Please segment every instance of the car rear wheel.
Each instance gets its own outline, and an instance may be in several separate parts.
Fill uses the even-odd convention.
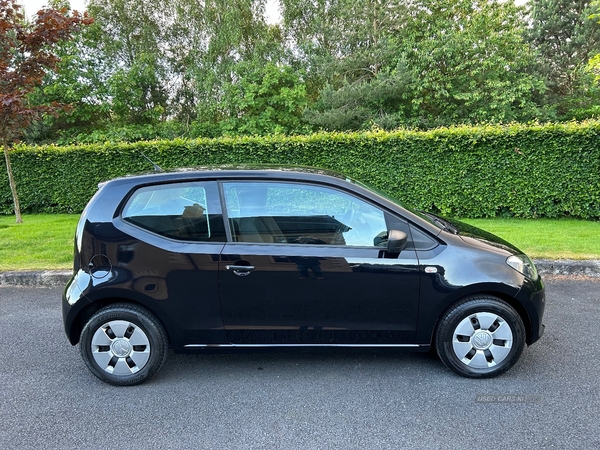
[[[167,336],[162,325],[151,313],[144,309],[135,305],[117,304],[103,309],[94,314],[83,328],[80,341],[80,351],[83,359],[88,367],[97,377],[106,382],[115,385],[132,385],[139,384],[149,379],[160,369],[166,358],[168,346]]]
[[[481,296],[466,299],[456,304],[441,317],[435,336],[435,348],[441,360],[446,366],[462,376],[480,378],[497,376],[512,367],[518,360],[524,348],[525,342],[525,329],[519,314],[508,304],[494,297],[488,296]]]

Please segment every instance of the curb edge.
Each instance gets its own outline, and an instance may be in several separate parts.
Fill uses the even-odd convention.
[[[66,285],[72,274],[72,271],[61,271],[48,270],[44,271],[16,271],[0,272],[0,286],[48,287],[57,287]],[[550,275],[596,277],[600,277],[600,260],[533,260],[541,276]]]

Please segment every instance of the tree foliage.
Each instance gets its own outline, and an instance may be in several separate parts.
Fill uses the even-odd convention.
[[[262,66],[238,64],[236,72],[239,77],[239,82],[229,85],[225,92],[223,101],[230,109],[228,118],[221,123],[223,134],[244,135],[292,134],[299,134],[306,131],[306,127],[302,122],[302,114],[307,105],[306,89],[298,73],[293,71],[290,66],[278,66],[267,62],[266,66]]]
[[[53,51],[58,43],[69,38],[75,29],[82,24],[89,24],[93,21],[86,15],[82,16],[75,12],[68,17],[66,8],[59,10],[46,8],[39,11],[33,23],[26,22],[20,10],[21,6],[14,0],[0,0],[0,137],[3,147],[8,175],[12,193],[17,223],[22,222],[17,192],[10,161],[9,146],[23,134],[24,130],[33,120],[38,118],[43,114],[52,114],[64,106],[57,103],[47,104],[31,104],[28,97],[35,88],[41,85],[46,73],[56,70],[60,59]]]
[[[600,25],[593,18],[593,13],[598,11],[598,5],[589,0],[530,0],[529,7],[531,25],[526,34],[526,39],[537,54],[537,71],[545,80],[547,91],[540,101],[548,111],[549,116],[561,120],[582,119],[592,115],[600,103],[600,94],[587,68],[590,59],[600,52]]]
[[[543,88],[541,81],[527,72],[534,61],[521,37],[524,26],[524,11],[510,2],[501,2],[486,0],[424,0],[413,18],[410,36],[403,41],[403,51],[413,76],[411,117],[430,126],[466,123],[526,121],[535,118],[537,111],[532,99],[532,93]]]
[[[282,0],[284,26],[288,35],[297,49],[300,61],[307,71],[306,83],[308,96],[313,101],[305,115],[305,119],[316,127],[328,130],[340,130],[359,129],[375,125],[385,128],[393,128],[399,124],[408,88],[407,74],[398,69],[402,56],[400,45],[410,18],[410,10],[406,2],[399,1],[368,0],[361,2],[346,0]]]
[[[79,142],[232,135],[299,134],[322,130],[392,129],[406,127],[425,129],[456,124],[496,123],[582,119],[597,115],[600,110],[600,86],[597,80],[600,24],[588,17],[599,9],[592,0],[531,0],[528,7],[515,6],[514,0],[363,0],[279,0],[283,20],[276,24],[267,23],[265,16],[266,0],[171,0],[90,0],[88,6],[97,23],[78,32],[75,40],[61,44],[57,52],[63,60],[61,74],[47,76],[43,85],[29,100],[42,104],[54,101],[74,104],[76,109],[28,130],[30,141]]]
[[[525,21],[523,9],[510,2],[457,0],[421,0],[393,3],[373,0],[356,7],[354,2],[341,1],[336,5],[344,10],[352,30],[348,46],[342,35],[340,46],[334,46],[329,56],[332,74],[325,78],[325,85],[318,100],[307,114],[308,121],[330,130],[367,128],[373,125],[384,128],[403,126],[431,127],[461,123],[526,121],[536,117],[537,109],[531,94],[544,88],[540,80],[528,71],[534,60],[522,38]],[[315,42],[316,35],[308,35],[309,42]]]

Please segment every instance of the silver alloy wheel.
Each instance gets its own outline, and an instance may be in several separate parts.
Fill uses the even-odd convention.
[[[91,343],[92,355],[96,363],[100,368],[108,373],[115,375],[129,375],[135,373],[144,368],[148,361],[150,356],[150,343],[148,338],[144,331],[136,325],[128,321],[120,320],[115,320],[106,323],[97,329],[92,338]]]
[[[471,368],[478,369],[487,369],[501,363],[509,354],[513,343],[513,332],[507,322],[497,314],[485,312],[478,312],[470,315],[461,321],[453,331],[452,340],[453,351],[458,359],[464,364]]]

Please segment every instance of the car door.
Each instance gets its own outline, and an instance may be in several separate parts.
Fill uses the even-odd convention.
[[[140,302],[151,305],[152,309],[159,312],[162,320],[171,331],[171,343],[176,346],[217,343],[222,343],[225,339],[222,327],[218,283],[220,257],[226,238],[217,181],[191,181],[155,184],[140,187],[132,193],[115,225],[132,239],[121,242],[113,259],[121,272],[126,271],[129,275],[124,277],[129,291],[133,291]]]
[[[415,250],[407,248],[399,254],[386,254],[387,225],[394,219],[396,228],[403,227],[410,234],[409,226],[399,218],[393,218],[375,205],[350,193],[329,186],[277,181],[223,182],[222,189],[231,236],[221,255],[220,276],[220,295],[224,326],[228,340],[235,344],[261,345],[280,344],[292,345],[321,344],[353,345],[362,344],[408,344],[414,339],[419,301],[419,271]]]

